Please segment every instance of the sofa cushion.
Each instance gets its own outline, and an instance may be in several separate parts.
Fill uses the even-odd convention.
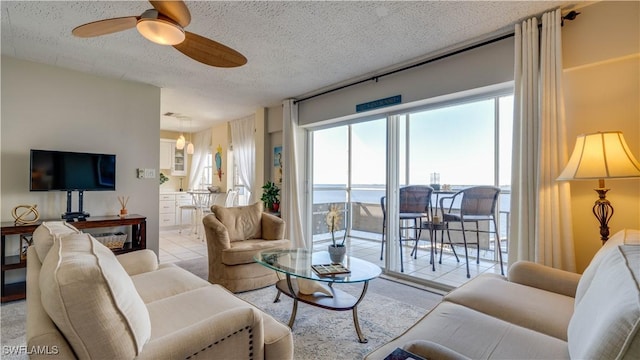
[[[138,293],[144,302],[148,303],[199,288],[209,286],[209,282],[175,265],[173,266],[165,266],[158,270],[135,275],[131,277]]]
[[[226,208],[221,206],[215,205],[211,208],[212,212],[216,217],[226,228],[231,242],[250,239],[260,239],[262,236],[261,230],[262,210],[262,203],[258,202],[252,205]]]
[[[149,313],[153,327],[151,342],[160,339],[170,337],[172,333],[192,327],[198,323],[230,310],[248,307],[255,308],[254,306],[240,299],[220,285],[210,285],[158,300],[148,304]],[[268,314],[262,313],[264,333],[265,354],[271,354],[268,358],[277,359],[292,358],[293,340],[289,328],[275,320]],[[211,306],[213,302],[216,306]],[[206,333],[201,335],[206,337]],[[206,340],[210,342],[211,338]]]
[[[566,342],[554,337],[541,333],[507,322],[455,303],[444,301],[439,304],[424,317],[399,337],[381,347],[365,357],[372,360],[383,359],[396,348],[401,348],[416,341],[427,340],[438,344],[465,357],[473,359],[569,359]]]
[[[151,325],[147,309],[137,292],[132,281],[111,251],[88,234],[68,234],[56,239],[49,253],[42,265],[39,282],[43,307],[49,316],[64,335],[79,359],[99,358],[121,359],[134,357],[139,354],[151,333]]]
[[[572,358],[579,359],[640,359],[640,245],[621,245],[611,249],[600,259],[598,269],[579,303],[576,302],[575,310],[568,329],[569,352]]]
[[[607,254],[620,245],[627,244],[640,244],[640,230],[626,229],[619,231],[610,238],[598,251],[593,258],[588,266],[583,273],[577,286],[575,300],[576,306],[579,304],[591,283],[594,277],[597,273],[603,258]]]
[[[40,260],[42,263],[53,245],[55,239],[62,235],[76,233],[80,233],[80,231],[65,221],[51,221],[47,222],[44,222],[36,228],[33,234],[33,245]]]
[[[492,274],[481,275],[444,296],[444,300],[449,301],[472,308],[484,313],[501,319],[566,341],[567,337],[567,328],[574,309],[574,299],[571,297],[507,281],[504,277]]]

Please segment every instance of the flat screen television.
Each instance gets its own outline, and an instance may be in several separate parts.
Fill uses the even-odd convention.
[[[47,150],[31,150],[30,157],[30,191],[114,191],[116,186],[116,156],[108,154],[85,153]]]

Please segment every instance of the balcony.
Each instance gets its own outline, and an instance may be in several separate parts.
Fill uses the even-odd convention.
[[[414,242],[404,242],[402,247],[404,272],[400,274],[398,269],[395,274],[412,281],[447,290],[461,285],[470,280],[466,276],[466,266],[463,247],[454,246],[461,262],[457,262],[451,248],[446,242],[446,233],[442,256],[442,263],[439,264],[441,235],[438,231],[437,238],[435,271],[432,270],[431,259],[431,246],[428,231],[423,231],[415,259],[411,254]],[[384,267],[386,262],[381,259],[382,211],[379,201],[385,190],[381,187],[374,187],[351,189],[351,198],[364,201],[351,201],[351,214],[346,244],[350,254]],[[314,189],[314,198],[312,224],[314,250],[325,250],[325,246],[331,244],[331,237],[325,222],[325,216],[328,209],[332,204],[339,204],[344,219],[346,204],[346,189],[319,187]],[[481,239],[480,263],[476,264],[476,251],[474,246],[469,247],[469,262],[471,278],[483,273],[501,273],[493,237],[486,234]],[[503,260],[506,272],[507,256],[507,239],[509,216],[509,189],[504,189],[500,196],[500,211],[499,222]],[[341,228],[336,234],[341,240],[344,233],[344,221],[342,221]],[[457,232],[451,232],[453,242],[462,235]],[[436,201],[435,194],[432,203]]]

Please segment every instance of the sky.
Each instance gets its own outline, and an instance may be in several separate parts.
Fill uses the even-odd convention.
[[[465,185],[495,185],[494,174],[494,149],[495,137],[494,114],[496,105],[493,99],[489,99],[406,114],[400,117],[400,184],[431,184],[431,173],[439,173],[440,184]],[[386,119],[380,119],[352,125],[352,184],[371,184],[384,185],[386,181]],[[346,184],[348,176],[348,127],[344,125],[314,132],[313,176],[315,184]],[[498,98],[499,132],[499,185],[509,185],[511,173],[511,148],[513,105],[513,96]],[[408,182],[405,174],[408,166]],[[410,142],[407,148],[406,138]]]

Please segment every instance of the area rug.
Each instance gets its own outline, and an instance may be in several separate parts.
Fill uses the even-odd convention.
[[[368,353],[399,335],[411,326],[439,302],[442,296],[425,290],[384,279],[380,278],[371,281],[365,299],[358,305],[358,318],[363,335],[367,338],[368,343],[360,343],[355,330],[351,311],[331,311],[300,303],[293,327],[294,347],[294,359],[300,360],[361,359]],[[269,314],[284,324],[288,324],[293,302],[291,298],[281,294],[279,303],[273,303],[278,290],[272,286],[267,288],[235,294]],[[206,257],[177,263],[175,264],[207,280],[207,271]],[[362,284],[343,284],[335,286],[355,296],[359,296],[362,290]]]
[[[358,341],[351,311],[331,311],[313,307],[303,303],[299,304],[296,320],[293,327],[294,345],[294,356],[295,360],[361,359],[369,352],[382,345],[401,333],[412,325],[440,300],[441,296],[424,290],[382,279],[376,279],[370,282],[369,290],[358,308],[360,326],[364,336],[368,339],[368,343],[363,344]],[[25,346],[26,302],[22,300],[3,304],[0,308],[2,359],[23,360],[29,359],[20,346]],[[274,286],[237,294],[237,296],[255,305],[284,324],[288,323],[292,307],[292,300],[282,294],[278,303],[273,303],[276,293]],[[179,262],[178,265],[205,279],[207,279],[206,258]],[[361,285],[343,284],[339,288],[357,296],[362,289]],[[17,349],[21,355],[11,354],[9,349]]]

